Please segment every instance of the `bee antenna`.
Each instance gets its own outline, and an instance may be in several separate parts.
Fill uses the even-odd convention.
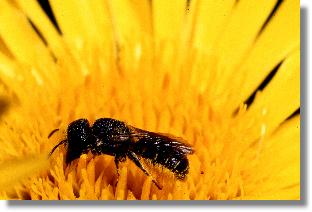
[[[55,132],[59,131],[59,128],[57,128],[53,130],[49,133],[48,138],[49,139]]]
[[[53,148],[49,154],[49,158],[55,150],[61,145],[67,142],[67,139],[66,139],[64,140],[63,140],[60,142],[55,146]]]

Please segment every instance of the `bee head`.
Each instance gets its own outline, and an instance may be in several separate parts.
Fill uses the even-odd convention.
[[[67,131],[67,148],[66,163],[68,163],[74,160],[75,159],[80,157],[80,155],[87,152],[94,141],[94,136],[93,138],[92,133],[88,120],[84,119],[79,119],[69,124]]]

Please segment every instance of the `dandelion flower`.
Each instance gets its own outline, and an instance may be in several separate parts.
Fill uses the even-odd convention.
[[[300,199],[300,62],[299,13],[299,1],[294,0],[282,1],[271,0],[265,1],[235,0],[213,1],[155,0],[151,1],[125,0],[90,1],[54,0],[50,3],[56,22],[52,23],[36,0],[1,0],[0,5],[0,168],[0,198],[5,199],[197,199],[213,200],[246,199]],[[165,183],[163,190],[157,190],[149,177],[145,176],[132,162],[126,161],[120,169],[119,182],[115,188],[116,172],[113,157],[105,155],[95,156],[84,154],[68,166],[64,162],[64,148],[58,149],[50,159],[46,157],[56,143],[66,136],[63,132],[71,121],[83,117],[92,122],[101,117],[109,117],[125,121],[129,124],[146,130],[168,133],[184,138],[194,147],[195,153],[189,156],[190,168],[186,181],[171,179]],[[55,128],[63,129],[49,140],[46,136]]]

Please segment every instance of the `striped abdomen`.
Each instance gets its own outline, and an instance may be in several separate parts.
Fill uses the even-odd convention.
[[[139,155],[143,158],[148,159],[154,164],[160,164],[174,173],[177,179],[184,180],[189,171],[189,162],[187,158],[187,154],[192,154],[193,152],[192,148],[186,144],[182,143],[175,139],[155,133],[152,133],[152,136],[146,136],[142,137],[137,141],[135,143],[133,147],[134,152]]]

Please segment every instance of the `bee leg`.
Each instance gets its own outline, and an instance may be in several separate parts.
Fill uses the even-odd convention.
[[[117,173],[116,184],[115,182],[115,187],[117,187],[119,176],[119,162],[118,157],[115,157],[114,161],[115,163]]]
[[[114,160],[117,172],[117,177],[115,185],[116,188],[118,183],[119,177],[119,164],[120,162],[124,162],[126,158],[125,156],[117,155],[116,155]]]
[[[152,178],[152,181],[156,186],[159,190],[162,190],[162,186],[159,185],[157,181],[153,178],[154,177],[150,175],[150,173],[148,172],[140,161],[140,160],[137,155],[133,152],[129,151],[127,154],[127,155],[136,165],[137,166],[148,176],[151,176]]]

